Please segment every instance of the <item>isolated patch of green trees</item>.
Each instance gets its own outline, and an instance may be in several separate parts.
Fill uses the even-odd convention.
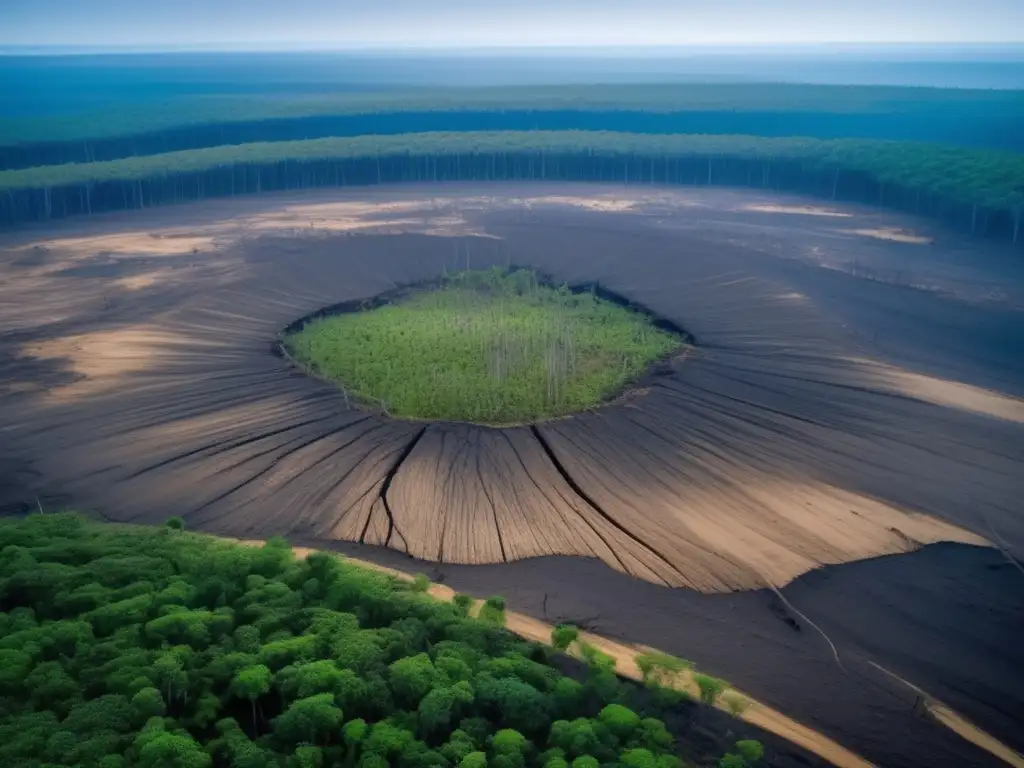
[[[397,418],[454,420],[490,424],[527,423],[585,410],[617,395],[655,361],[684,349],[682,338],[655,327],[647,317],[587,292],[571,292],[567,286],[546,285],[532,270],[469,270],[447,275],[437,284],[418,289],[381,306],[314,319],[282,339],[290,355],[304,367],[334,382],[363,403],[379,404]],[[491,605],[485,605],[481,617],[491,612]]]
[[[405,182],[525,180],[595,181],[640,184],[726,185],[801,192],[833,200],[853,200],[931,216],[973,233],[1019,242],[1024,241],[1024,155],[909,142],[710,135],[657,135],[579,131],[428,133],[234,145],[93,163],[59,165],[0,172],[0,223],[13,223],[277,190]]]
[[[487,621],[469,618],[462,605],[437,602],[422,593],[422,583],[409,585],[320,553],[299,561],[283,540],[272,540],[257,549],[184,532],[179,522],[161,529],[102,526],[71,514],[0,520],[0,765],[29,767],[70,766],[189,768],[445,767],[612,766],[671,768],[684,765],[672,736],[636,694],[597,659],[583,683],[567,677],[548,664],[547,649],[524,642],[502,628],[505,604],[498,598],[486,603]]]

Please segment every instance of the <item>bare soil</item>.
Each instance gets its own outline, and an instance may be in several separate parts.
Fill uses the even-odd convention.
[[[503,593],[526,614],[556,610],[566,618],[600,616],[605,633],[677,652],[883,766],[994,764],[991,756],[914,711],[914,695],[868,663],[872,660],[946,702],[1020,750],[1023,576],[988,541],[1020,553],[1024,540],[1019,504],[1024,449],[1024,264],[1016,254],[965,242],[895,215],[849,207],[823,209],[798,198],[630,187],[506,184],[254,198],[68,221],[49,229],[25,229],[0,236],[0,463],[5,511],[29,510],[36,498],[65,500],[115,520],[145,522],[183,514],[191,527],[248,539],[277,535],[325,546],[361,541],[360,551],[434,561],[462,588]],[[315,310],[435,277],[444,270],[512,264],[530,265],[569,283],[596,281],[694,333],[694,353],[646,382],[643,395],[551,425],[503,429],[403,422],[348,407],[338,390],[305,376],[272,352],[280,329]],[[914,233],[895,241],[876,232]]]

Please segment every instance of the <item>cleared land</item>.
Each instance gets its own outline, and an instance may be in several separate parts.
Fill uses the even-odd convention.
[[[281,534],[318,543],[364,541],[444,563],[446,579],[505,580],[504,591],[531,612],[557,608],[567,619],[599,615],[614,633],[677,652],[885,766],[994,764],[987,754],[913,715],[913,701],[862,660],[872,658],[1018,747],[1012,712],[1019,710],[1019,575],[995,550],[957,546],[938,569],[919,568],[923,552],[802,574],[821,566],[910,551],[930,542],[1003,540],[1019,549],[1024,533],[1014,510],[1021,468],[1021,263],[1005,253],[932,235],[935,244],[878,240],[849,230],[920,230],[920,223],[845,206],[840,217],[766,211],[764,205],[799,210],[807,200],[651,189],[500,185],[422,198],[445,187],[382,190],[373,195],[260,198],[75,222],[5,236],[0,293],[5,479],[11,509],[67,499],[122,521],[185,514],[191,525],[245,538]],[[346,408],[337,389],[307,377],[270,352],[276,332],[296,318],[333,303],[370,296],[465,265],[529,264],[569,283],[596,280],[693,332],[697,351],[630,402],[551,425],[515,429],[405,424]],[[851,567],[877,574],[882,563],[896,563],[883,599],[836,593]],[[770,591],[727,592],[786,585],[782,594],[836,642],[844,673],[826,642]],[[584,555],[654,583],[624,578],[593,560],[551,558],[469,569],[451,563],[482,563],[558,554]],[[852,627],[842,617],[856,609],[874,613]],[[954,587],[967,589],[970,599],[948,601]]]
[[[400,418],[499,424],[532,423],[592,408],[617,395],[655,361],[681,349],[683,340],[655,327],[648,318],[587,291],[572,293],[567,286],[545,286],[532,270],[518,269],[506,274],[500,267],[489,270],[465,271],[444,278],[438,286],[416,290],[375,307],[338,312],[312,320],[284,338],[285,347],[298,362],[316,374],[333,381],[364,404]]]
[[[862,202],[939,218],[945,226],[1019,244],[1024,216],[1024,160],[1020,154],[911,142],[855,140],[820,140],[802,137],[769,138],[745,135],[667,135],[598,131],[538,131],[534,130],[376,135],[270,143],[237,144],[109,161],[50,165],[0,173],[0,224],[15,224],[126,209],[139,209],[204,199],[315,187],[365,186],[399,182],[504,181],[517,180],[615,182],[637,185],[734,186],[793,192],[829,199]]]

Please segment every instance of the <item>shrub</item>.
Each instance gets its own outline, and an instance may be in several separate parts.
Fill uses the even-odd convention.
[[[463,616],[469,616],[471,610],[474,602],[471,596],[463,594],[456,594],[452,601],[458,613]]]
[[[740,755],[749,763],[755,763],[763,757],[764,751],[763,745],[758,740],[746,740],[736,741],[735,748]]]
[[[663,653],[651,651],[639,654],[635,658],[635,662],[640,670],[644,684],[655,683],[666,684],[672,677],[685,670],[693,670],[692,662]]]
[[[616,668],[616,663],[613,657],[601,651],[591,644],[584,642],[579,642],[579,649],[581,657],[594,673],[614,672]]]
[[[505,612],[505,599],[500,596],[493,596],[486,599],[478,614],[478,618],[483,621],[500,626],[504,626],[506,617]]]
[[[181,531],[185,529],[185,522],[183,518],[179,516],[174,516],[167,519],[164,524],[167,529],[178,531]]]
[[[732,716],[739,717],[749,708],[750,704],[749,700],[739,694],[732,692],[728,692],[722,695],[721,699]]]
[[[551,635],[551,644],[558,651],[564,652],[579,638],[579,630],[573,625],[561,624],[553,628]]]
[[[414,592],[425,593],[429,590],[431,583],[430,579],[425,574],[419,573],[414,576],[411,587]]]
[[[702,702],[710,706],[714,706],[720,695],[729,685],[725,681],[706,674],[695,674],[694,679],[700,691],[700,697]]]

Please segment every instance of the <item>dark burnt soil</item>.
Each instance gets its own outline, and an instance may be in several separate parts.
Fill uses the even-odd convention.
[[[722,676],[750,694],[831,737],[879,766],[1003,765],[919,712],[916,695],[870,663],[878,664],[948,704],[1019,750],[1024,699],[1020,693],[1020,670],[1024,668],[1024,646],[1018,641],[1024,626],[1024,578],[997,550],[954,544],[934,544],[915,552],[829,567],[805,575],[781,590],[787,601],[824,631],[837,649],[839,664],[823,637],[767,590],[719,595],[660,587],[624,576],[595,561],[560,557],[488,566],[462,566],[415,562],[388,550],[334,542],[331,549],[406,570],[419,570],[449,587],[478,596],[505,595],[510,608],[552,623],[573,622],[602,635],[668,650]],[[798,764],[801,751],[773,742],[774,764]]]
[[[0,252],[0,417],[6,510],[22,512],[39,498],[66,500],[116,521],[152,522],[183,514],[191,528],[248,538],[282,535],[312,543],[362,542],[373,556],[436,560],[449,583],[481,593],[503,592],[520,609],[573,619],[594,618],[596,629],[677,652],[883,766],[995,765],[995,760],[914,711],[914,696],[867,662],[874,659],[1022,750],[1020,628],[1024,577],[991,549],[944,545],[899,555],[929,541],[998,539],[1019,552],[1024,542],[1024,519],[1019,514],[1024,432],[1019,404],[1000,395],[1024,390],[1024,325],[1013,301],[976,301],[993,282],[1020,296],[1019,264],[934,245],[930,261],[911,245],[864,240],[843,230],[884,225],[886,217],[854,211],[844,219],[742,212],[745,196],[717,193],[696,205],[623,214],[475,202],[462,213],[488,237],[323,232],[291,223],[273,228],[270,200],[204,206],[190,222],[188,207],[134,217],[103,217],[46,242],[46,261],[25,260],[29,230]],[[281,327],[322,307],[385,292],[462,267],[515,263],[533,266],[570,285],[595,281],[693,333],[701,346],[633,399],[546,426],[500,429],[448,424],[408,424],[347,407],[341,393],[269,353]],[[190,244],[160,257],[148,283],[126,265],[131,282],[81,268],[111,262],[109,236],[175,221],[194,229],[213,220],[235,221],[235,229],[198,255]],[[868,279],[796,254],[812,247],[846,262],[912,263],[913,281]],[[788,600],[825,631],[840,653],[759,586],[788,581],[823,565],[785,588]],[[930,374],[963,384],[950,386],[910,374]],[[948,285],[949,291],[917,290],[908,284]],[[97,243],[83,254],[83,231]],[[248,206],[258,215],[238,225]]]

